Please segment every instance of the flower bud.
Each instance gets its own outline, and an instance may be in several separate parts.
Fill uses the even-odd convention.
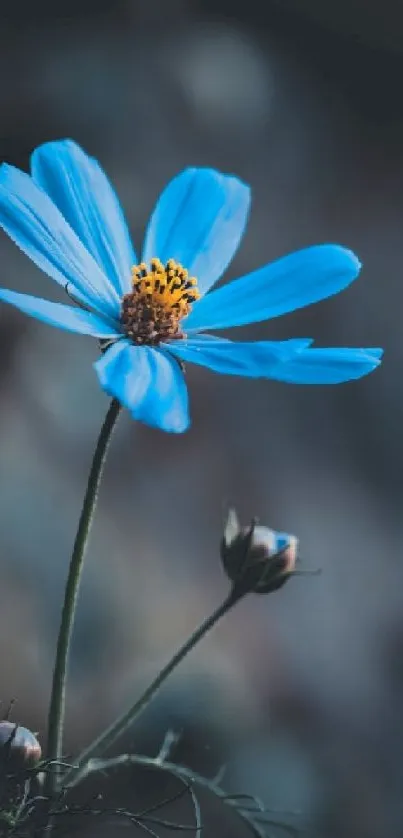
[[[221,545],[221,556],[224,568],[234,587],[245,592],[266,593],[279,589],[294,572],[297,555],[298,541],[296,537],[285,533],[277,532],[266,527],[260,526],[253,520],[248,527],[240,527],[235,510],[230,510],[228,516]]]
[[[0,767],[8,773],[12,773],[27,769],[34,767],[41,757],[41,746],[33,733],[26,728],[9,721],[4,720],[0,722]]]

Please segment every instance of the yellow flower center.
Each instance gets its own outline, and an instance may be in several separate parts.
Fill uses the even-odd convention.
[[[192,305],[200,296],[197,286],[197,279],[188,275],[188,271],[171,258],[164,266],[158,258],[152,258],[149,267],[145,262],[132,267],[132,290],[122,298],[121,321],[127,335],[137,344],[156,345],[166,339],[179,339],[185,337],[179,322],[190,312]]]

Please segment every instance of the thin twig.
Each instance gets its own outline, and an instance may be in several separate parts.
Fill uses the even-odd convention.
[[[156,758],[158,762],[165,762],[171,755],[172,751],[174,747],[180,739],[180,734],[172,730],[168,730],[165,736],[159,752]]]
[[[267,838],[267,830],[262,827],[272,826],[287,831],[293,835],[299,832],[298,828],[274,819],[267,815],[259,808],[251,810],[240,805],[240,800],[257,800],[251,795],[230,795],[212,780],[208,779],[186,767],[169,762],[162,762],[155,758],[139,755],[126,754],[106,759],[93,759],[89,761],[81,775],[81,779],[98,771],[107,771],[127,765],[136,765],[157,769],[171,774],[184,782],[201,786],[216,796],[224,804],[230,807],[245,824],[256,838]],[[201,817],[197,819],[197,828],[200,833],[202,827]],[[196,797],[198,814],[200,814],[200,808]]]
[[[153,813],[157,811],[165,806],[176,802],[190,792],[191,786],[185,783],[183,788],[176,794],[164,799],[156,804],[151,806],[137,814],[138,817],[143,817]]]

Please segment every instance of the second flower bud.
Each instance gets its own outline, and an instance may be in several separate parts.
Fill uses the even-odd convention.
[[[240,526],[235,510],[231,509],[228,514],[221,546],[221,558],[226,573],[236,590],[245,592],[268,593],[278,589],[293,575],[297,556],[298,541],[295,536],[258,525],[256,521],[252,521],[249,526]]]

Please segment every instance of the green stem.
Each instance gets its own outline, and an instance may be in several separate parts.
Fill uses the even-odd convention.
[[[233,589],[228,596],[222,603],[192,634],[174,655],[168,663],[160,672],[137,701],[108,728],[79,756],[70,772],[65,776],[63,786],[76,785],[88,761],[95,757],[103,754],[140,716],[154,698],[162,685],[177,666],[216,623],[241,599],[245,592]]]
[[[72,553],[66,586],[57,646],[48,719],[48,731],[47,760],[60,760],[62,753],[62,746],[65,706],[66,680],[70,646],[83,564],[93,517],[97,501],[100,483],[108,447],[120,410],[120,404],[116,399],[112,399],[100,433],[94,454]],[[50,796],[56,792],[58,776],[57,765],[46,776],[46,791]]]

